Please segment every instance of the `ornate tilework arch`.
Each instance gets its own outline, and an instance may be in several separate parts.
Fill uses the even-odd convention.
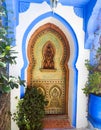
[[[46,109],[46,113],[49,114],[68,114],[68,97],[69,79],[69,75],[68,62],[70,55],[70,50],[69,43],[65,35],[56,25],[50,23],[46,23],[48,24],[43,25],[36,30],[31,37],[28,44],[27,55],[28,53],[28,58],[29,62],[27,72],[27,83],[29,87],[35,86],[40,87],[44,90],[46,94],[46,98],[48,99],[49,103]],[[44,62],[45,64],[43,68],[43,56],[42,54],[44,50],[45,56]],[[48,49],[43,49],[44,47],[45,45],[47,48]],[[50,91],[52,92],[51,96],[49,95]],[[53,98],[53,97],[55,98],[55,103]],[[56,103],[56,99],[58,97],[57,101]],[[55,91],[55,95],[54,93]]]

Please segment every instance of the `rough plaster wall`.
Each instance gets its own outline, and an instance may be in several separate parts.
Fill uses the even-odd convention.
[[[82,29],[83,27],[83,19],[76,16],[73,10],[73,7],[69,6],[70,7],[64,6],[63,6],[60,4],[58,4],[56,11],[57,15],[58,14],[66,20],[71,26],[75,32],[78,40],[79,48],[79,53],[77,62],[76,66],[78,70],[78,85],[77,100],[77,127],[84,127],[87,125],[86,112],[86,104],[87,104],[85,96],[82,91],[81,89],[83,88],[87,77],[87,71],[84,65],[84,61],[89,57],[89,51],[84,49],[84,33]],[[22,45],[22,41],[24,33],[31,22],[36,18],[42,14],[46,13],[47,11],[51,11],[49,5],[45,2],[41,4],[33,4],[35,3],[30,4],[30,8],[25,12],[20,14],[19,17],[19,24],[16,29],[16,41],[17,45],[16,49],[19,53],[18,54],[17,62],[18,64],[12,67],[11,66],[10,73],[15,73],[15,75],[20,75],[20,70],[21,70],[23,66],[22,49],[21,51]],[[69,39],[69,42],[72,43],[70,46],[71,52],[71,58],[69,62],[70,64],[72,61],[73,53],[72,53],[74,50],[73,46],[73,41],[71,37],[62,25],[54,20],[50,18],[51,19],[45,19],[44,21],[40,21],[33,29],[37,28],[45,23],[50,22],[56,22],[57,25],[61,26],[60,28],[64,30]],[[18,95],[19,97],[19,89],[12,91],[11,97],[12,95],[11,108],[12,112],[15,111],[15,108],[17,101],[15,101],[15,96]],[[69,90],[69,114],[71,121],[72,119],[72,104],[73,100],[71,95],[73,95],[73,90],[72,86]],[[16,130],[18,129],[15,124],[15,123],[12,122],[11,127],[12,125],[11,130]],[[73,71],[72,73],[71,71],[70,80],[71,78],[70,85],[71,87],[72,85]],[[31,31],[27,38],[27,43],[28,41],[29,39],[33,31]],[[27,44],[26,45],[26,50],[27,48]]]

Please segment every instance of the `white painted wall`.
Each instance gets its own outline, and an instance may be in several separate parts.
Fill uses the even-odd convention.
[[[85,50],[84,47],[84,31],[82,30],[83,26],[83,19],[75,15],[74,10],[73,12],[73,7],[69,6],[63,6],[60,4],[58,4],[58,5],[55,12],[66,20],[71,26],[75,32],[78,40],[79,48],[79,53],[77,62],[76,66],[78,70],[78,82],[77,105],[77,126],[78,128],[87,126],[87,118],[86,120],[87,111],[86,113],[87,107],[87,101],[85,96],[82,91],[82,87],[83,88],[87,78],[87,71],[84,64],[86,58],[87,60],[89,56],[89,50]],[[24,34],[24,33],[33,20],[37,18],[39,16],[51,10],[50,6],[45,2],[41,3],[43,4],[36,4],[34,3],[30,4],[30,8],[25,12],[24,13],[20,13],[19,18],[19,24],[16,29],[16,45],[17,43],[16,49],[18,53],[17,63],[18,64],[12,67],[10,67],[10,73],[11,73],[17,76],[18,75],[20,75],[21,70],[23,66],[22,49],[21,51],[22,45],[22,41]],[[73,56],[74,56],[74,51],[73,40],[69,32],[64,26],[64,25],[57,20],[51,17],[49,17],[39,22],[30,32],[27,37],[26,46],[26,51],[29,39],[34,31],[35,30],[40,26],[48,22],[50,22],[56,24],[64,32],[66,36],[69,41],[70,45],[70,50],[71,56],[69,62],[69,68],[71,68],[71,64]],[[73,70],[71,69],[70,78],[69,98],[69,105],[68,103],[69,109],[69,115],[71,121],[72,119],[72,104],[73,98],[72,100],[73,92],[73,80],[72,82],[73,76]],[[11,111],[14,112],[16,108],[17,101],[15,101],[15,96],[19,96],[19,89],[18,89],[11,91]],[[15,123],[12,120],[11,126],[11,130],[18,130],[18,129]]]

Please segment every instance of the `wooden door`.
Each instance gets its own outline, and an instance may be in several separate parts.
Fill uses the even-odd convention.
[[[41,90],[44,95],[45,93],[46,98],[49,102],[46,108],[46,114],[67,114],[68,112],[68,95],[69,79],[69,75],[68,62],[70,54],[70,50],[69,46],[68,41],[65,35],[57,26],[53,24],[48,23],[40,27],[34,32],[29,41],[28,45],[28,49],[27,51],[29,63],[27,71],[27,83],[29,87],[36,86]]]

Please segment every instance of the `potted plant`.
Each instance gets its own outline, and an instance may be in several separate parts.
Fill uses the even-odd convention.
[[[20,129],[21,130],[41,130],[43,129],[43,125],[42,120],[44,118],[45,114],[45,106],[46,106],[48,102],[45,99],[45,95],[43,95],[41,91],[38,89],[36,88],[38,87],[27,87],[27,89],[26,89],[24,97],[18,101],[17,109],[15,113],[13,113],[13,118],[12,118],[16,123]]]
[[[87,60],[86,61],[86,66],[89,72],[88,77],[88,79],[85,85],[85,88],[83,88],[83,92],[87,95],[85,96],[89,96],[88,105],[88,118],[91,123],[95,128],[100,128],[101,130],[101,44],[100,46],[96,51],[95,59],[92,59],[96,61],[95,62],[94,64],[91,64],[91,62]]]

